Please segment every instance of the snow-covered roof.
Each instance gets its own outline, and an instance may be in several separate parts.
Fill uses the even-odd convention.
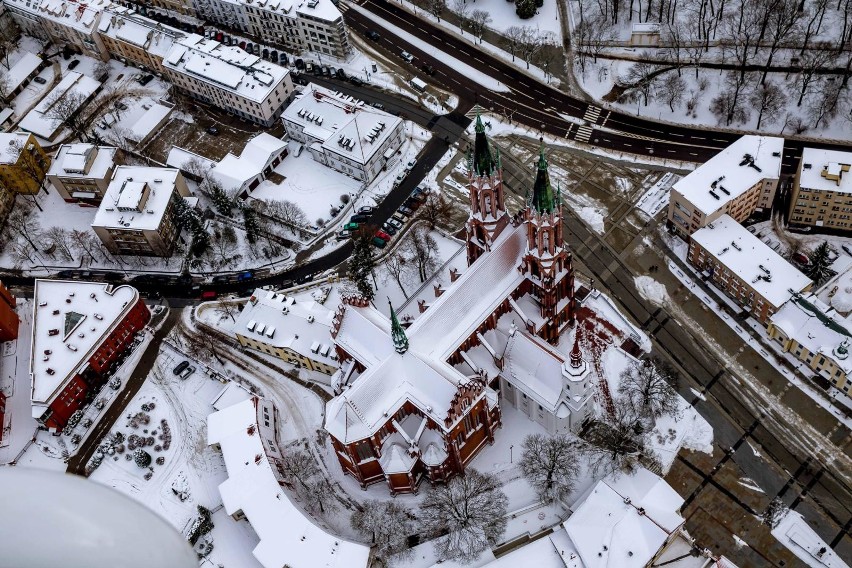
[[[369,547],[346,540],[331,534],[316,525],[295,506],[279,483],[276,473],[268,458],[267,450],[276,451],[275,444],[264,444],[259,433],[257,410],[258,399],[254,397],[212,414],[208,418],[208,443],[220,445],[229,477],[219,487],[225,509],[230,515],[242,510],[260,540],[252,553],[265,568],[279,568],[286,565],[292,568],[349,568],[366,567],[369,557]]]
[[[234,324],[234,329],[237,334],[277,347],[286,348],[332,366],[336,366],[335,353],[330,333],[334,312],[314,300],[309,292],[292,295],[257,288],[253,293]],[[314,352],[315,344],[319,348]]]
[[[245,184],[262,173],[265,169],[287,146],[286,142],[267,133],[260,133],[247,142],[239,157],[229,153],[213,167],[209,174],[221,182],[225,190],[236,189],[242,189]]]
[[[176,189],[176,179],[180,173],[178,169],[168,168],[123,165],[115,168],[113,176],[93,221],[92,225],[101,227],[123,229],[156,230],[159,226],[172,195]]]
[[[681,194],[706,215],[715,212],[764,179],[779,180],[783,149],[784,139],[777,137],[746,135],[736,141],[673,185],[673,189]]]
[[[264,101],[267,97],[288,74],[289,70],[276,64],[270,63],[235,46],[227,46],[196,34],[191,34],[176,42],[163,60],[163,66],[177,72],[190,75],[221,88],[227,89],[245,98],[258,102]]]
[[[10,92],[20,87],[25,80],[38,68],[42,61],[40,57],[31,53],[27,52],[10,68],[6,74],[7,82],[6,89]]]
[[[158,102],[154,104],[139,117],[130,127],[127,136],[131,141],[139,141],[144,139],[167,118],[172,111],[173,107]]]
[[[53,20],[64,26],[71,27],[83,33],[91,33],[94,29],[99,16],[104,9],[112,4],[110,0],[93,0],[85,2],[73,0],[41,0],[39,7],[39,16]]]
[[[821,539],[800,513],[790,510],[771,531],[771,534],[801,560],[805,564],[814,568],[822,567],[829,568],[849,568],[848,564],[844,562],[836,552]]]
[[[150,53],[161,58],[165,56],[171,48],[176,39],[185,35],[179,30],[137,14],[132,8],[112,4],[105,12],[99,25],[99,32],[104,35],[145,49]]]
[[[807,277],[726,213],[708,225],[692,234],[692,240],[707,250],[708,254],[749,285],[776,309],[791,297],[791,291],[799,292],[807,288],[812,282]]]
[[[24,148],[30,136],[28,132],[17,131],[17,132],[6,133],[4,132],[0,133],[0,164],[13,164],[17,163],[20,154],[20,150]]]
[[[306,2],[299,2],[296,8],[297,13],[307,16],[312,19],[323,20],[327,22],[334,22],[342,19],[342,14],[334,3],[330,0],[309,0]]]
[[[801,296],[795,296],[783,305],[770,319],[771,323],[780,329],[789,337],[795,340],[813,353],[819,353],[831,358],[846,374],[852,374],[852,356],[837,349],[843,344],[852,351],[852,321],[841,316],[823,302],[814,293]]]
[[[367,164],[402,121],[400,118],[370,106],[359,100],[345,94],[310,83],[304,90],[283,112],[282,119],[303,129],[306,135],[321,142],[324,151],[330,152],[361,164]]]
[[[51,139],[61,126],[61,121],[45,116],[56,102],[71,93],[79,93],[82,97],[81,102],[85,100],[100,87],[102,83],[80,73],[71,71],[66,73],[60,82],[40,101],[38,105],[29,111],[19,123],[19,127],[45,139]]]
[[[849,171],[852,164],[852,152],[846,152],[805,147],[803,151],[801,161],[799,183],[800,187],[824,191],[829,191],[841,193],[852,193],[852,175]]]
[[[44,408],[61,389],[73,375],[84,368],[91,355],[114,327],[138,301],[139,295],[135,288],[125,285],[114,287],[110,284],[74,281],[46,280],[38,279],[35,284],[32,341],[30,357],[31,384],[31,400],[40,410],[33,410],[40,416]]]
[[[669,535],[680,527],[685,520],[677,513],[684,501],[663,479],[643,468],[639,468],[633,475],[614,473],[597,483],[580,503],[573,506],[574,512],[563,524],[571,541],[582,559],[584,568],[640,568],[645,566],[664,544]]]
[[[109,170],[114,164],[114,160],[117,149],[113,147],[99,146],[87,143],[63,144],[57,152],[49,170],[48,175],[64,177],[81,177],[99,179],[104,178]]]
[[[208,170],[215,165],[215,161],[180,147],[173,145],[168,154],[166,161],[167,166],[183,170],[186,164],[192,160],[196,160],[204,170]]]
[[[243,401],[248,400],[253,396],[245,387],[234,381],[229,380],[225,386],[220,390],[210,403],[215,410],[223,410]]]

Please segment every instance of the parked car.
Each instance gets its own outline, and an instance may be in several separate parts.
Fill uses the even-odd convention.
[[[242,40],[244,41],[240,41],[238,45],[240,49],[241,49],[245,50],[247,45],[246,41]]]
[[[379,33],[374,30],[369,30],[365,33],[369,39],[373,41],[379,41],[381,37]]]
[[[410,210],[416,211],[422,204],[421,202],[411,197],[409,197],[404,201],[402,205],[407,208],[412,209]]]
[[[806,266],[810,264],[810,260],[808,256],[802,253],[796,253],[792,256],[792,260],[797,263]]]
[[[363,206],[359,208],[357,212],[360,214],[370,215],[374,212],[375,208],[371,206]]]
[[[210,125],[206,130],[207,133],[215,136],[219,134],[220,132],[218,128],[218,127]]]
[[[370,216],[366,214],[360,214],[360,213],[354,215],[350,217],[350,223],[363,223],[367,221],[368,221]]]
[[[398,211],[391,217],[390,221],[391,220],[396,220],[401,224],[403,224],[408,221],[408,217],[404,214]]]
[[[262,51],[262,58],[268,60],[270,55],[270,51],[268,48],[264,48]]]
[[[297,284],[303,284],[311,281],[314,279],[314,275],[310,273],[309,273],[299,277],[295,280],[296,285]]]
[[[313,73],[314,71],[314,66],[312,63],[308,62],[309,63],[305,63],[304,73]]]
[[[40,76],[36,76],[33,80],[35,82],[39,84],[45,84],[47,83],[46,79]]]
[[[359,223],[355,222],[349,222],[343,226],[343,230],[356,231],[359,227]]]
[[[375,233],[375,237],[381,238],[385,241],[390,241],[391,239],[391,235],[384,231],[380,229]]]
[[[336,234],[336,239],[339,240],[344,240],[350,238],[351,234],[351,230],[343,229]]]
[[[344,69],[342,68],[338,68],[340,69],[337,69],[335,74],[337,78],[342,80],[346,80],[347,77]]]
[[[261,48],[259,44],[255,44],[254,47],[254,52],[253,50],[254,55],[260,56],[261,52]]]
[[[243,281],[250,280],[254,277],[253,272],[249,271],[245,271],[240,273],[239,273],[237,277],[237,281]]]
[[[416,164],[417,161],[415,157],[415,159],[410,160],[406,165],[404,169],[407,172],[411,171]]]
[[[271,50],[269,58],[272,62],[276,63],[280,63],[279,54],[277,50]],[[283,65],[286,65],[286,61],[284,61]],[[286,59],[286,54],[285,57]]]
[[[421,187],[418,187],[411,193],[410,198],[418,201],[423,203],[427,199],[428,191]]]
[[[356,76],[352,76],[348,78],[350,82],[351,83],[356,86],[360,86],[364,84],[364,81],[359,78]]]
[[[372,240],[372,244],[376,247],[380,249],[384,249],[385,248],[387,243],[382,239],[378,237],[374,237]]]
[[[154,76],[150,74],[143,76],[139,81],[139,83],[143,86],[144,86],[151,82],[154,78]]]
[[[73,60],[69,63],[68,68],[69,70],[73,70],[74,69],[79,65],[80,61],[75,59],[76,60]]]
[[[383,104],[375,102],[376,103],[372,103],[372,106],[377,109],[382,110],[385,108]]]
[[[215,40],[221,43],[224,38],[224,34],[221,32],[217,32],[215,36]]]
[[[387,222],[386,222],[382,224],[382,229],[390,235],[396,235],[398,231],[398,229],[392,225]]]
[[[128,110],[128,106],[124,103],[120,101],[119,101],[115,103],[115,107],[120,110],[124,111]]]
[[[402,51],[399,56],[404,60],[409,63],[412,63],[414,59],[413,55],[412,55],[406,51]]]
[[[388,225],[394,228],[398,231],[403,227],[404,221],[398,219],[394,217],[392,217],[386,222]]]
[[[398,174],[395,179],[393,185],[395,187],[399,186],[405,179],[407,175],[408,171],[403,171]]]
[[[189,362],[185,360],[184,360],[175,367],[174,366],[173,373],[175,376],[180,375],[188,366],[189,368]]]
[[[303,59],[299,58],[297,58],[294,63],[295,67],[298,69],[305,69],[305,63]]]
[[[246,43],[244,47],[243,48],[246,52],[251,53],[249,54],[253,53],[253,44],[251,43]]]
[[[189,366],[181,372],[179,376],[183,380],[187,379],[188,377],[194,373],[196,369],[193,366]]]
[[[398,212],[410,217],[413,215],[414,211],[410,208],[404,205],[398,209]]]

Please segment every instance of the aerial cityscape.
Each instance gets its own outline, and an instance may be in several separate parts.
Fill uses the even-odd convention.
[[[0,504],[0,567],[337,568],[714,568],[852,567],[852,0],[613,0],[0,0]]]

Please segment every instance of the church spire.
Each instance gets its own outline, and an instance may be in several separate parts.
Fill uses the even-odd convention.
[[[532,206],[540,213],[550,213],[554,210],[555,202],[552,188],[549,177],[547,160],[544,155],[544,145],[542,144],[540,148],[540,153],[538,163],[537,173],[533,189]]]
[[[398,354],[403,354],[407,351],[409,344],[407,337],[404,330],[399,322],[395,311],[389,298],[388,299],[390,309],[392,338],[395,350]]]
[[[476,119],[473,164],[473,169],[476,174],[480,176],[490,176],[494,171],[496,166],[496,162],[492,154],[489,142],[485,134],[485,128],[479,112],[477,112]]]

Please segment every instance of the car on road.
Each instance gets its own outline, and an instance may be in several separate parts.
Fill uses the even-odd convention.
[[[33,80],[35,82],[42,85],[47,83],[47,80],[44,78],[40,76],[36,76]]]
[[[399,206],[398,212],[409,217],[413,216],[414,210],[404,205],[400,207]]]
[[[399,56],[404,60],[409,63],[412,63],[414,59],[413,55],[412,55],[406,51],[402,51]]]
[[[296,285],[297,284],[303,284],[309,282],[310,282],[314,279],[314,275],[311,273],[309,273],[299,277],[295,280]]]
[[[376,248],[383,249],[386,247],[387,243],[386,241],[378,237],[374,237],[372,240],[372,243]]]
[[[69,63],[68,68],[69,70],[73,70],[74,69],[79,65],[80,61],[75,59]]]
[[[224,283],[229,282],[230,278],[228,276],[224,275],[217,275],[212,278],[212,282],[215,283]]]
[[[391,239],[391,235],[384,231],[380,229],[376,231],[375,236],[376,237],[380,238],[386,241],[390,241]]]
[[[183,380],[187,379],[187,378],[195,372],[196,368],[192,366],[189,366],[183,370],[179,375],[179,377]]]
[[[350,76],[349,79],[350,83],[356,86],[362,86],[365,82],[356,76]]]
[[[350,223],[361,223],[365,222],[369,220],[369,215],[360,213],[358,214],[352,215],[350,218]]]
[[[336,234],[336,239],[340,241],[341,240],[345,240],[351,237],[351,231],[346,229],[343,229]]]
[[[386,223],[398,231],[402,228],[404,222],[395,218],[390,218]]]
[[[375,41],[379,41],[381,37],[379,33],[374,30],[367,30],[366,35],[370,40]]]
[[[212,290],[210,290],[202,292],[200,298],[205,301],[215,300],[217,297],[217,292]]]
[[[421,69],[427,74],[431,76],[435,75],[436,71],[434,67],[432,65],[424,64],[422,66],[421,64]]]
[[[399,173],[395,179],[394,182],[393,186],[396,187],[400,185],[405,179],[407,175],[408,171],[404,171],[400,173]]]
[[[184,360],[175,367],[174,366],[173,373],[175,376],[180,375],[183,371],[189,367],[189,362],[185,360]]]
[[[254,275],[253,276],[253,272],[249,271],[245,271],[240,273],[239,273],[237,277],[237,281],[241,281],[240,282],[252,279]]]
[[[359,227],[359,223],[355,222],[349,222],[343,226],[343,230],[354,231],[356,231]]]
[[[220,131],[217,126],[209,126],[206,130],[207,133],[216,136],[214,135],[219,135]]]
[[[404,169],[405,172],[410,172],[416,164],[417,161],[416,158],[409,161],[408,161]]]
[[[363,206],[358,209],[358,214],[360,214],[371,215],[375,210],[375,208],[371,206]]]
[[[375,108],[379,110],[384,110],[384,108],[385,108],[383,104],[376,102],[375,102],[371,105]]]

